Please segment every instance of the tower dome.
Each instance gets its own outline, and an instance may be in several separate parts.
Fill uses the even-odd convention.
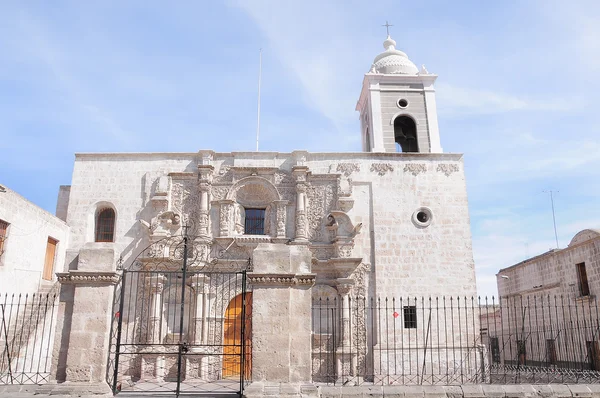
[[[385,40],[383,44],[385,51],[375,57],[371,70],[372,73],[391,74],[403,74],[414,75],[418,74],[418,69],[412,61],[411,62],[405,53],[396,49],[396,42],[388,35],[387,39]]]

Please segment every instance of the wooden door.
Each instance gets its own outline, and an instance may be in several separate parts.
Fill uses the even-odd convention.
[[[239,377],[241,371],[240,367],[241,363],[242,343],[241,339],[242,333],[242,323],[244,322],[245,326],[244,331],[245,338],[244,365],[244,376],[249,378],[251,370],[251,341],[252,333],[251,329],[252,307],[252,293],[245,293],[246,297],[245,314],[245,323],[242,317],[242,308],[243,302],[241,294],[235,297],[229,304],[226,311],[224,323],[223,350],[223,378],[230,378]]]
[[[56,248],[58,241],[54,239],[49,237],[47,243],[44,267],[42,277],[45,280],[52,280],[52,277],[54,266],[56,252]]]

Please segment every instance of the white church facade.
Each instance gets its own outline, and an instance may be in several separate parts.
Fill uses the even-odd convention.
[[[304,383],[346,380],[378,381],[392,368],[410,366],[432,342],[422,337],[446,328],[432,363],[445,361],[444,375],[451,368],[469,374],[466,357],[474,355],[475,339],[462,345],[451,364],[441,348],[459,336],[476,336],[479,328],[471,307],[464,305],[464,315],[474,319],[449,331],[449,324],[434,323],[416,297],[475,296],[476,290],[463,156],[442,152],[433,84],[438,76],[417,68],[389,37],[364,80],[356,109],[359,113],[362,153],[259,152],[121,153],[76,154],[72,182],[61,197],[70,231],[64,269],[57,274],[62,287],[54,348],[53,370],[57,381],[109,383],[115,392],[153,387],[167,391],[200,388],[201,384],[233,379],[241,373],[251,384],[247,392],[262,395],[261,382]]]

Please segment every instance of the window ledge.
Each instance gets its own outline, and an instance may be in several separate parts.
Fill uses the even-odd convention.
[[[270,243],[272,240],[271,236],[265,235],[241,235],[235,237],[236,242],[241,244],[248,243],[254,244],[255,243]]]

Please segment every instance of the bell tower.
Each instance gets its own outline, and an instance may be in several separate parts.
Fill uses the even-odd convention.
[[[396,152],[439,153],[443,152],[440,143],[434,85],[437,75],[429,73],[423,65],[420,71],[405,53],[396,49],[396,42],[388,35],[383,44],[385,51],[375,57],[370,71],[365,74],[361,93],[356,108],[360,115],[360,120],[363,152]]]

